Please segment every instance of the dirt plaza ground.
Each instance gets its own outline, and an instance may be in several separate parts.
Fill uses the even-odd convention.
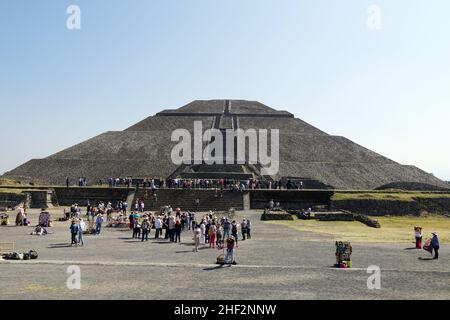
[[[450,246],[442,242],[439,260],[429,260],[431,256],[423,250],[412,249],[413,243],[401,242],[384,243],[356,241],[353,245],[353,269],[333,269],[336,235],[323,232],[319,227],[316,231],[309,223],[306,229],[260,221],[261,211],[237,212],[236,219],[249,218],[253,225],[253,239],[240,242],[236,251],[237,266],[223,267],[215,265],[216,257],[221,253],[216,249],[203,248],[197,253],[193,253],[192,232],[183,233],[179,244],[153,239],[154,229],[148,242],[143,243],[131,237],[131,231],[104,227],[100,236],[85,236],[86,247],[70,247],[69,222],[55,222],[47,236],[32,236],[33,227],[0,227],[0,242],[15,242],[18,251],[36,250],[39,254],[39,259],[31,261],[0,261],[0,299],[192,299],[196,300],[227,299],[263,299],[267,300],[288,299],[450,299]],[[381,289],[370,290],[367,286],[367,266],[378,265],[381,270]],[[71,290],[67,288],[67,268],[74,265],[81,269],[81,290]],[[36,224],[39,211],[30,212],[32,225]],[[52,211],[54,220],[62,215],[62,208]]]

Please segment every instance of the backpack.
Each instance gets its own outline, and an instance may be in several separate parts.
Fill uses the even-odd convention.
[[[5,259],[10,260],[22,260],[23,258],[23,254],[21,254],[17,252],[12,252],[8,254],[5,257]]]
[[[30,250],[28,254],[29,254],[29,258],[32,259],[37,259],[38,257],[38,253],[36,251],[32,250]]]
[[[233,225],[232,226],[232,233],[237,233],[237,225],[235,224]]]

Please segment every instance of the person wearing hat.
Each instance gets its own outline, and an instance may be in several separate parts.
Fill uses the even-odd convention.
[[[95,233],[96,235],[100,235],[102,224],[104,220],[103,216],[101,212],[99,212],[96,218],[95,226],[96,224]]]
[[[140,217],[137,213],[133,214],[133,230],[132,237],[133,239],[136,238],[138,239],[141,238],[141,228]]]
[[[144,216],[144,218],[142,224],[141,223],[142,237],[141,242],[143,242],[145,238],[145,242],[146,241],[148,241],[148,237],[151,227],[151,225],[148,216]]]
[[[155,230],[155,239],[159,239],[162,234],[163,223],[162,220],[160,216],[156,217],[154,222]]]
[[[439,241],[438,236],[436,232],[434,232],[432,233],[431,246],[434,251],[434,258],[432,259],[438,259],[439,255]]]

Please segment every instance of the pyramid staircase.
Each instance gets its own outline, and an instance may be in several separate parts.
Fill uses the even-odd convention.
[[[189,189],[162,189],[156,191],[157,198],[156,203],[151,190],[141,190],[136,191],[133,204],[136,200],[140,200],[144,202],[146,210],[158,211],[163,206],[170,205],[174,208],[181,208],[182,210],[203,211],[215,210],[216,211],[226,211],[232,208],[238,210],[244,210],[243,192],[223,191],[221,194],[217,193],[213,190]],[[196,200],[200,200],[198,206]]]
[[[237,116],[230,114],[230,103],[229,99],[224,101],[223,113],[215,116],[212,127],[214,129],[220,130],[224,138],[223,145],[223,164],[206,164],[182,165],[175,170],[169,177],[175,178],[177,177],[187,179],[219,179],[236,180],[240,181],[250,179],[266,180],[269,178],[261,176],[261,165],[257,164],[255,165],[246,163],[244,164],[226,164],[226,129],[238,130],[238,125]],[[237,159],[237,141],[234,142],[234,159]]]

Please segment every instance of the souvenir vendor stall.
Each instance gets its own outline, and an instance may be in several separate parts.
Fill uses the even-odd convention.
[[[335,267],[340,268],[351,268],[352,266],[351,256],[352,252],[352,247],[349,241],[336,241],[336,250],[335,254],[336,258],[336,262]]]
[[[7,226],[9,223],[9,215],[5,213],[1,213],[0,216],[0,225],[3,226]]]

